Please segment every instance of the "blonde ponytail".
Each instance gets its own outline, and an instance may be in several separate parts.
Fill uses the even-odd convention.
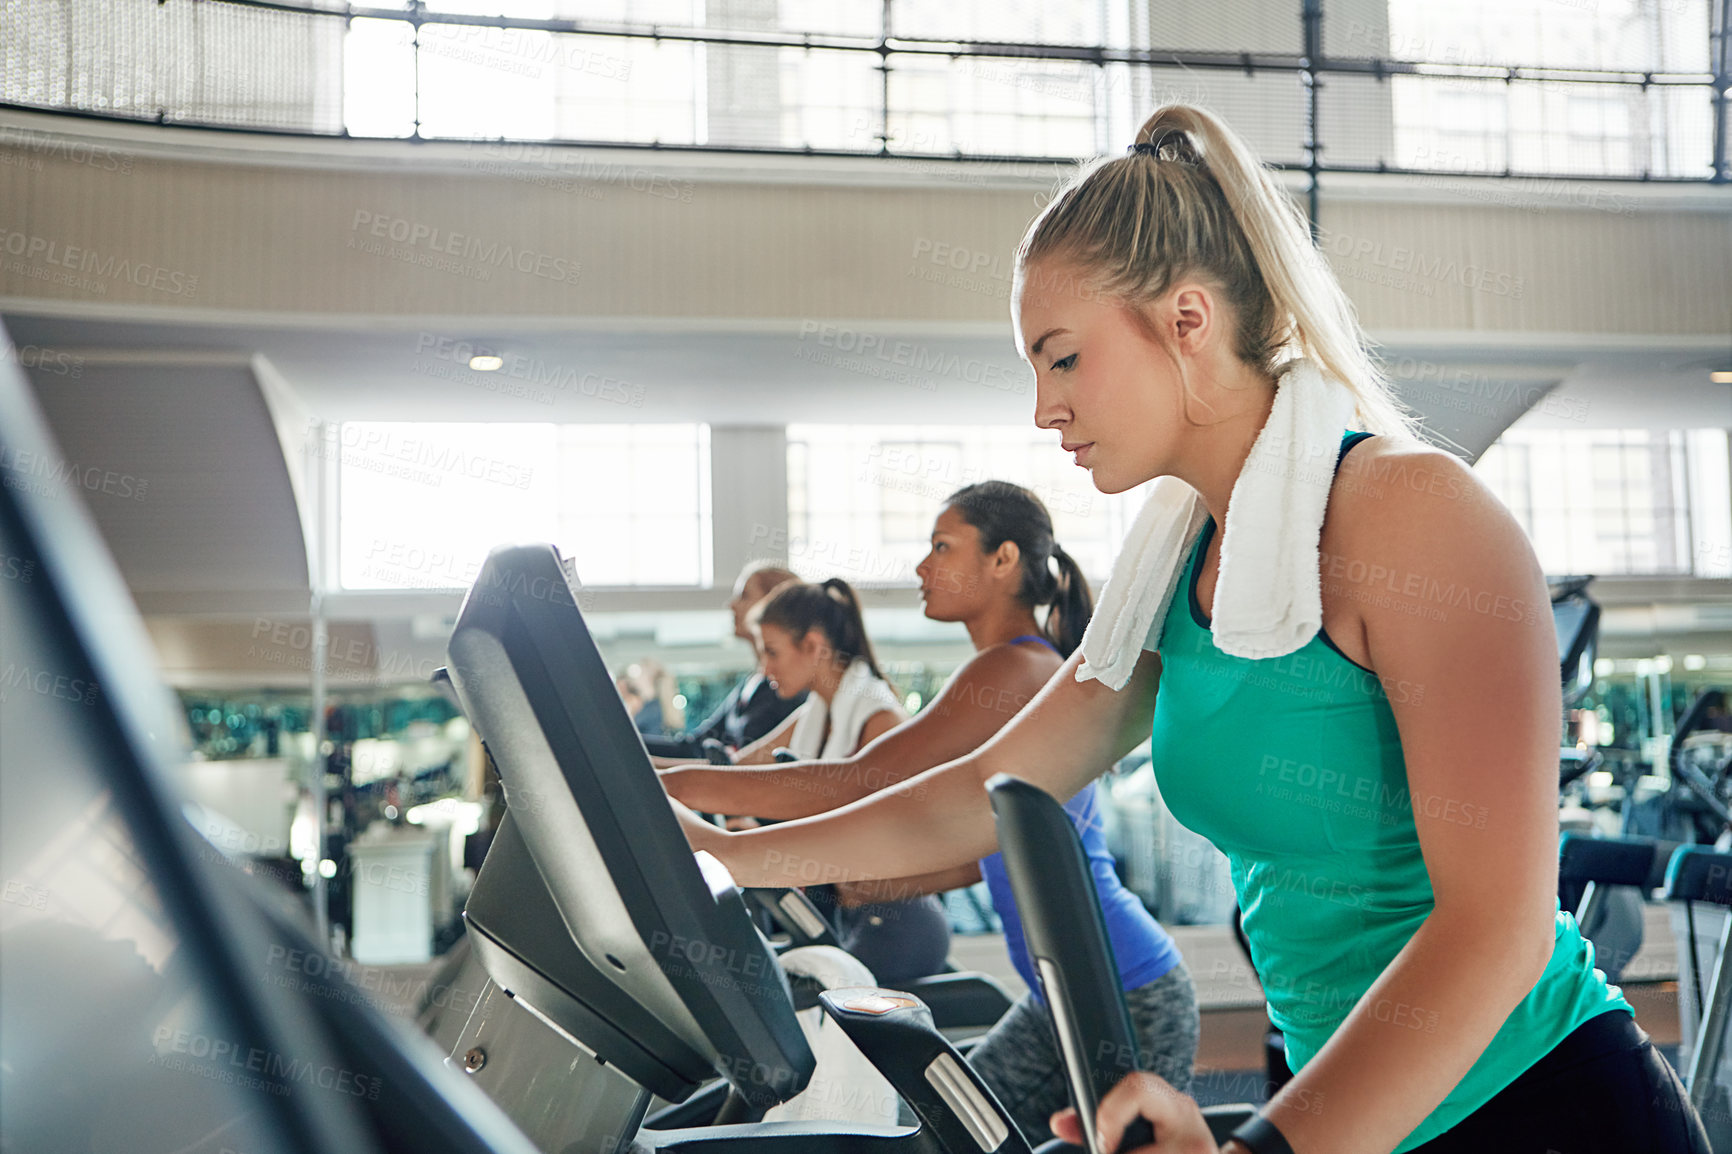
[[[1395,398],[1387,380],[1370,356],[1352,304],[1314,244],[1297,206],[1237,134],[1212,114],[1195,106],[1175,104],[1160,108],[1143,124],[1129,155],[1093,161],[1058,193],[1031,225],[1016,255],[1019,285],[1033,262],[1050,258],[1076,266],[1088,279],[1090,289],[1137,306],[1154,303],[1183,276],[1202,275],[1218,284],[1239,323],[1235,350],[1243,362],[1277,378],[1285,361],[1304,355],[1345,384],[1355,396],[1359,423],[1367,432],[1413,437],[1416,421]]]

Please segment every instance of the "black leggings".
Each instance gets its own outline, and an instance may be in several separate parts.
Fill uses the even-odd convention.
[[[1410,1154],[1483,1154],[1486,1150],[1519,1154],[1712,1154],[1706,1133],[1676,1073],[1626,1011],[1612,1010],[1590,1019],[1485,1104],[1442,1135],[1414,1149]]]
[[[840,947],[867,966],[880,986],[893,987],[913,979],[945,971],[951,936],[948,919],[936,895],[851,907],[841,906],[837,891],[830,885],[806,887],[806,896],[832,924]]]

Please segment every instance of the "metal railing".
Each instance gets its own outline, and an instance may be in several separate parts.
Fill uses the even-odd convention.
[[[898,5],[884,0],[871,30],[824,31],[514,18],[440,12],[417,0],[398,8],[277,0],[30,0],[6,8],[0,106],[203,128],[335,137],[353,134],[343,111],[344,58],[356,20],[401,33],[409,66],[402,137],[619,148],[1051,164],[1122,145],[1143,115],[1164,99],[1193,99],[1221,110],[1273,166],[1309,173],[1313,195],[1323,173],[1363,173],[1726,183],[1732,74],[1727,27],[1732,0],[1639,0],[1648,31],[1702,20],[1708,69],[1602,68],[1496,62],[1445,49],[1438,60],[1384,55],[1391,46],[1433,49],[1431,43],[1398,44],[1385,22],[1332,15],[1324,0],[1300,0],[1292,31],[1258,36],[1276,50],[1235,51],[1196,41],[1181,49],[1114,43],[959,40],[897,35]],[[563,122],[542,136],[438,124],[433,74],[467,76],[478,92],[529,72],[572,73],[583,82],[558,97]],[[631,83],[632,66],[667,60],[670,50],[703,55],[688,93],[668,100],[652,83]],[[854,78],[851,101],[826,106],[810,92],[783,93],[826,75]],[[1398,90],[1405,104],[1478,106],[1484,122],[1476,132],[1451,111],[1415,119],[1396,108]],[[1007,132],[1025,132],[1061,147],[1004,147]],[[664,106],[654,129],[631,127],[649,102]],[[947,88],[936,100],[920,84]]]

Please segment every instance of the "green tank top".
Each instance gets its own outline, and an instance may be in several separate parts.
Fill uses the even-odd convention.
[[[1155,622],[1147,646],[1163,659],[1152,730],[1153,767],[1164,802],[1179,822],[1213,842],[1227,855],[1246,935],[1274,1024],[1286,1034],[1288,1063],[1296,1073],[1311,1060],[1430,913],[1434,901],[1412,814],[1416,805],[1444,820],[1483,825],[1481,808],[1439,798],[1411,798],[1390,698],[1418,700],[1421,689],[1402,683],[1381,684],[1377,674],[1345,658],[1322,631],[1293,654],[1259,661],[1229,656],[1215,647],[1207,619],[1196,599],[1196,570],[1215,528],[1211,519],[1193,550],[1164,620]],[[1458,1085],[1396,1149],[1398,1154],[1441,1134],[1480,1107],[1582,1023],[1604,1011],[1634,1012],[1616,986],[1609,986],[1571,915],[1557,912],[1554,949],[1548,968]],[[1436,1014],[1421,1007],[1367,1007],[1389,1023],[1425,1033],[1440,1029]]]

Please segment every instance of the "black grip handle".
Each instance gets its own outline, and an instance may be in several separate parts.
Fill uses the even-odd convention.
[[[828,1015],[875,1066],[920,1119],[922,1130],[930,1133],[938,1150],[956,1154],[991,1151],[995,1154],[1031,1154],[1025,1139],[992,1091],[934,1025],[929,1009],[916,997],[901,991],[861,987],[824,990],[819,999]]]

